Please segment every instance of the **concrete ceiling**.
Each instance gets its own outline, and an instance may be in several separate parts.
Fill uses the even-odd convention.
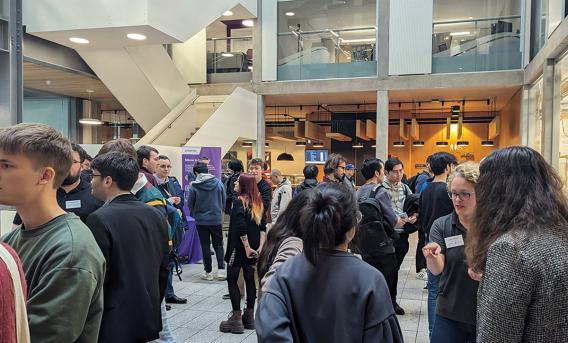
[[[112,94],[100,80],[86,75],[53,68],[42,65],[29,62],[24,62],[23,67],[24,88],[55,94],[88,99],[89,95],[87,89],[95,91],[90,94],[91,99],[99,101],[116,100]]]
[[[466,100],[466,111],[486,111],[490,108],[484,100],[488,99],[495,100],[497,110],[502,109],[520,88],[516,87],[502,87],[498,88],[441,88],[414,90],[389,91],[390,110],[397,110],[399,101],[403,110],[409,110],[413,109],[413,104],[405,104],[405,102],[423,102],[421,106],[422,111],[443,109],[441,102],[432,102],[433,99],[445,100],[444,109],[448,109],[452,105],[458,105],[457,101],[451,104],[448,100]],[[333,105],[333,110],[348,111],[357,111],[356,105],[373,104],[366,106],[367,110],[375,111],[376,97],[376,92],[344,92],[340,93],[267,95],[265,99],[266,106],[283,106],[277,112],[282,113],[288,111],[295,116],[312,112],[316,108],[307,105],[323,104],[328,106]],[[270,108],[267,112],[273,113],[277,110]],[[304,105],[302,111],[295,106]],[[483,100],[477,103],[471,100]],[[346,104],[353,106],[337,106]],[[364,107],[360,106],[359,111]],[[288,106],[296,107],[285,108]]]

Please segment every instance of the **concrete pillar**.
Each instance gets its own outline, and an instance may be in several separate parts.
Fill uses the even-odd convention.
[[[530,92],[529,94],[530,85],[524,85],[522,91],[521,113],[520,116],[520,144],[524,146],[529,146],[529,124],[530,120],[529,105],[530,101],[529,100]]]
[[[378,79],[385,79],[388,77],[389,63],[389,29],[390,7],[390,0],[378,0],[377,13],[378,26],[376,41],[377,41],[376,48],[377,53],[376,53],[378,64]]]
[[[388,138],[389,122],[389,106],[388,91],[378,91],[377,94],[376,127],[376,157],[385,161],[388,156],[388,146],[389,142]]]
[[[262,29],[262,0],[257,0],[257,18],[255,21],[253,29],[253,69],[252,73],[253,77],[253,82],[262,82],[262,73],[261,75],[262,67]]]
[[[554,106],[553,102],[554,96],[554,59],[546,59],[543,70],[543,114],[542,119],[543,123],[542,128],[542,141],[543,145],[542,150],[545,160],[553,165],[553,166],[558,165],[558,146],[553,147],[554,141],[553,137],[558,125],[554,121]],[[553,154],[555,150],[557,154]],[[558,133],[555,134],[558,138]]]
[[[265,130],[265,116],[264,103],[264,99],[263,95],[257,95],[257,128],[256,151],[256,157],[262,158],[264,161],[265,149],[265,139],[266,135]]]

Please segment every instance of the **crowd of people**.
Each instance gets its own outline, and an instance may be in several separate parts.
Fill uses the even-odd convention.
[[[358,169],[339,154],[331,154],[324,166],[323,182],[318,183],[318,169],[310,164],[303,169],[305,180],[294,189],[281,171],[273,169],[268,179],[264,174],[264,160],[251,159],[247,172],[239,159],[228,163],[232,173],[224,184],[209,173],[208,158],[198,160],[188,178],[192,183],[185,195],[176,177],[171,176],[171,160],[149,145],[136,148],[126,139],[107,141],[94,158],[53,129],[40,124],[21,124],[0,129],[0,204],[16,207],[13,230],[0,240],[0,342],[175,342],[166,315],[169,304],[188,303],[175,294],[172,279],[179,267],[175,248],[189,223],[182,210],[186,204],[195,221],[203,255],[203,280],[226,280],[232,311],[218,330],[238,334],[255,328],[258,342],[404,342],[398,316],[406,312],[397,302],[398,273],[409,250],[409,236],[417,232],[416,276],[427,281],[429,334],[432,342],[562,342],[568,337],[568,317],[564,308],[568,298],[568,202],[559,176],[540,154],[526,146],[497,149],[480,163],[458,161],[451,153],[439,152],[428,157],[426,170],[406,181],[403,161],[395,158],[365,160],[360,169],[366,183],[357,187],[352,176]],[[224,213],[230,218],[227,242],[223,242]],[[217,275],[213,274],[212,255],[217,259]]]

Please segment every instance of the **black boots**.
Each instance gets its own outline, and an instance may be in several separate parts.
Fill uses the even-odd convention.
[[[254,313],[254,309],[245,309],[244,313],[241,316],[241,311],[232,311],[227,321],[221,322],[220,327],[220,331],[225,333],[229,333],[240,334],[244,333],[244,329],[251,330],[255,330]]]
[[[245,329],[249,330],[253,330],[255,329],[254,310],[255,309],[247,309],[246,308],[242,317],[243,324]]]
[[[220,325],[220,331],[225,333],[229,333],[240,334],[244,333],[244,329],[243,320],[241,313],[241,311],[232,311],[230,316],[227,321],[222,321]]]

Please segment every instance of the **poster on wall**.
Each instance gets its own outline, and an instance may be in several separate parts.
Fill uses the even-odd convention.
[[[183,147],[182,152],[182,187],[186,195],[190,186],[189,173],[193,174],[193,167],[201,157],[206,157],[210,160],[208,165],[209,173],[221,180],[222,163],[221,165],[221,147]]]
[[[272,169],[271,165],[272,165],[271,155],[271,151],[265,151],[264,171],[264,173],[269,174],[271,173]],[[247,150],[247,170],[248,170],[250,163],[250,162],[253,158],[253,153],[252,149],[248,149],[250,150]]]

